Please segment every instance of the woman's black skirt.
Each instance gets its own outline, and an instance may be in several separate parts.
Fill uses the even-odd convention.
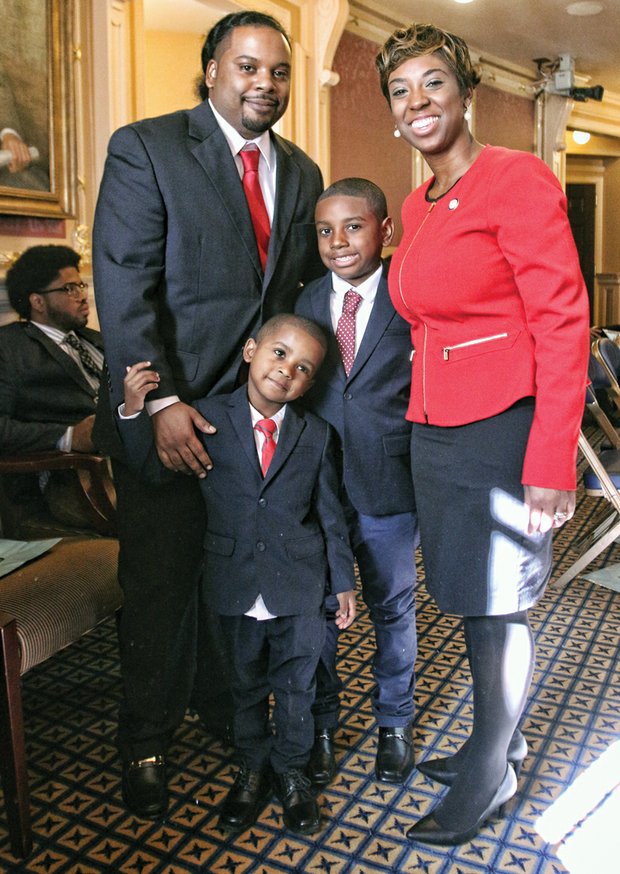
[[[526,398],[497,416],[460,427],[440,427],[414,423],[411,442],[412,468],[427,588],[443,612],[468,616],[509,614],[527,609],[536,603],[543,593],[552,568],[552,533],[527,535],[528,512],[523,502],[522,469],[526,446],[534,413],[534,400]]]

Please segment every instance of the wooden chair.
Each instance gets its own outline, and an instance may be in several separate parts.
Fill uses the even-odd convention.
[[[21,696],[21,678],[27,671],[77,640],[120,608],[123,597],[117,581],[118,542],[111,538],[67,539],[60,542],[47,553],[0,579],[0,770],[12,852],[19,857],[27,857],[32,847],[28,781]]]
[[[12,852],[19,857],[26,857],[33,848],[21,694],[21,678],[27,671],[77,640],[120,608],[122,595],[117,579],[118,541],[106,536],[115,532],[114,493],[106,458],[76,453],[51,452],[0,459],[0,474],[36,473],[42,470],[77,470],[86,520],[91,530],[78,536],[64,537],[52,550],[0,579],[0,772]],[[2,500],[0,506],[3,536],[12,539],[37,539],[76,533],[45,517],[25,518],[14,512],[9,501]]]
[[[33,539],[74,534],[113,536],[116,530],[116,498],[107,458],[99,455],[73,452],[65,453],[55,450],[43,452],[9,456],[0,456],[0,517],[3,536],[12,539]],[[36,504],[24,506],[12,499],[2,482],[3,477],[24,474],[37,474],[46,471],[76,471],[74,501],[84,519],[84,528],[68,527],[54,519],[44,505],[42,499]]]

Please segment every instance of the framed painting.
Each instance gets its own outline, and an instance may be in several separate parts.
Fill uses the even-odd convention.
[[[0,213],[63,218],[74,214],[75,179],[76,169],[72,53],[73,0],[2,0],[2,39],[0,43]]]

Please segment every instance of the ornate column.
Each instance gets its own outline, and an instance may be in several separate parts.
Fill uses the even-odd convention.
[[[537,98],[537,152],[558,178],[563,186],[565,185],[565,138],[567,122],[573,107],[573,101],[568,97],[543,91]]]

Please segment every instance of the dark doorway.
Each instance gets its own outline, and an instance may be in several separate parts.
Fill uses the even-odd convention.
[[[595,267],[595,223],[596,189],[595,184],[579,184],[567,183],[568,215],[579,256],[580,264],[587,288],[591,311],[593,311],[594,279]]]

